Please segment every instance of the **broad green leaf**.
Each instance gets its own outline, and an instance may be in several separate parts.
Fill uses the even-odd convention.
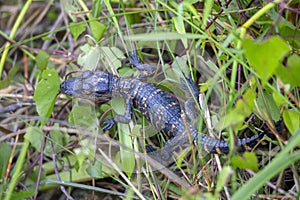
[[[125,67],[122,67],[118,68],[118,73],[120,77],[137,77],[138,72],[136,72],[138,71],[134,69],[129,67],[123,66]],[[110,68],[112,65],[109,65]]]
[[[106,29],[106,26],[103,24],[97,21],[90,21],[90,28],[93,36],[97,42],[101,40],[100,39],[104,36],[103,35]]]
[[[118,123],[118,130],[119,142],[122,144],[120,148],[120,152],[121,164],[122,170],[126,172],[126,174],[130,177],[132,174],[133,170],[135,166],[135,159],[133,149],[133,142],[131,136],[131,132],[130,132],[128,124],[126,124]],[[116,98],[111,100],[111,104],[113,109],[116,113],[120,115],[124,115],[125,111],[125,104],[123,99],[119,98]]]
[[[141,131],[143,127],[142,125],[138,124],[134,125],[134,126],[132,130],[131,135],[137,137],[141,137]],[[147,130],[147,137],[148,135],[148,128]]]
[[[55,69],[48,69],[43,71],[41,78],[42,78],[40,82],[37,84],[36,89],[34,93],[34,97],[33,100],[35,101],[38,115],[44,119],[50,117],[56,100],[56,97],[58,93],[60,85],[60,82],[59,77]]]
[[[257,100],[257,104],[258,108],[255,109],[259,109],[255,111],[260,114],[265,120],[269,120],[269,116],[273,119],[271,120],[278,121],[280,118],[280,111],[273,98],[271,93],[265,92],[263,94],[259,93]]]
[[[170,86],[174,83],[171,82],[178,82],[176,83],[180,82],[180,77],[181,73],[178,69],[178,62],[176,61],[174,62],[172,64],[172,68],[171,70],[171,66],[167,64],[163,66],[162,65],[166,78],[166,80],[163,80],[161,84],[160,85],[164,84],[165,86],[166,84],[166,87]],[[173,67],[175,67],[175,70],[173,70]],[[180,74],[177,73],[179,72]],[[176,58],[174,59],[176,60]],[[164,83],[165,82],[167,83]]]
[[[249,39],[245,39],[242,43],[243,49],[244,47],[246,57],[248,60],[250,64],[256,71],[263,82],[267,81],[273,74],[277,68],[280,64],[284,57],[286,55],[289,53],[290,49],[287,43],[282,39],[274,36],[267,40],[259,43],[257,43],[253,40]]]
[[[210,89],[211,84],[212,80],[211,82],[212,79],[210,79],[205,82],[200,84],[200,93],[206,93],[204,92],[208,91],[209,87]]]
[[[58,17],[59,17],[57,12],[53,9],[54,10],[48,10],[47,17],[48,20],[54,21],[58,19]]]
[[[235,130],[239,130],[241,128],[245,118],[245,116],[237,112],[237,110],[232,109],[234,110],[228,111],[230,112],[223,117],[222,117],[216,125],[216,129],[220,131],[228,127],[231,127],[235,129]]]
[[[126,172],[127,176],[130,178],[135,167],[135,157],[133,149],[133,140],[132,140],[128,124],[124,124],[118,123],[119,142],[123,145],[120,146],[120,152],[121,160],[122,170]]]
[[[203,18],[202,17],[203,21],[201,28],[203,30],[205,30],[207,22],[209,18],[208,19],[210,12],[211,14],[211,10],[214,4],[214,1],[212,0],[205,0],[204,3]]]
[[[231,109],[227,115],[220,119],[221,120],[217,123],[216,127],[218,130],[222,130],[230,126],[236,131],[240,129],[246,117],[248,117],[252,112],[254,108],[254,100],[256,96],[256,94],[253,89],[249,89],[249,90],[245,92],[242,99],[239,99],[236,104],[236,106],[232,111]]]
[[[183,18],[181,17],[173,17],[172,20],[178,33],[183,34],[185,34],[185,29],[183,21]],[[186,38],[182,38],[182,40],[184,47],[187,47],[187,40]]]
[[[100,48],[101,54],[101,58],[103,58],[103,62],[108,66],[113,67],[117,69],[121,67],[122,65],[121,60],[125,58],[124,54],[119,48],[115,47],[102,47]]]
[[[87,169],[87,173],[91,176],[96,178],[100,178],[103,177],[102,174],[102,162],[98,160],[97,159],[94,165],[90,165]]]
[[[300,116],[296,111],[292,110],[285,110],[283,113],[283,117],[285,124],[287,127],[290,133],[293,134],[300,128]]]
[[[44,170],[41,172],[39,171],[39,167],[35,167],[31,172],[26,180],[26,183],[25,183],[28,188],[34,188],[36,184],[37,180],[44,180],[46,178],[46,174]],[[49,155],[44,155],[47,156],[51,157],[53,155],[51,154]]]
[[[285,40],[289,42],[290,45],[296,49],[299,49],[300,45],[300,39],[299,41],[300,33],[299,27],[295,27],[292,23],[288,21],[284,18],[283,19],[282,17],[281,22],[279,25],[279,30],[280,36],[284,37]]]
[[[239,155],[232,158],[231,161],[232,166],[235,166],[242,169],[250,169],[256,172],[258,171],[258,161],[256,156],[255,153],[251,152],[245,152],[243,155],[239,156]]]
[[[198,12],[193,5],[195,3],[199,1],[182,1],[182,3],[184,7],[184,9],[189,11],[193,16],[198,16]],[[195,20],[197,20],[196,18]]]
[[[110,101],[111,103],[111,105],[114,111],[119,115],[124,115],[125,111],[125,103],[123,98],[114,98]]]
[[[190,74],[189,67],[187,64],[187,59],[188,59],[186,55],[185,55],[181,57],[176,56],[174,60],[173,61],[171,66],[167,64],[163,65],[163,69],[166,79],[160,82],[160,86],[163,90],[172,92],[173,93],[177,96],[182,98],[186,98],[187,91],[181,90],[177,88],[183,88],[183,85],[180,79],[180,78],[189,77]]]
[[[98,120],[96,114],[95,108],[89,104],[82,105],[82,106],[75,103],[73,106],[72,110],[69,115],[69,122],[77,126],[82,126],[88,128],[88,129],[93,131],[93,130],[97,129],[98,125]]]
[[[1,153],[0,156],[0,161],[1,159],[0,166],[0,177],[4,177],[6,172],[10,156],[11,156],[12,149],[11,148],[8,144],[4,143],[1,142],[0,144],[0,148],[2,152],[6,152],[5,153]]]
[[[71,13],[75,13],[79,11],[80,10],[81,10],[78,4],[75,3],[71,0],[63,0],[61,1],[62,7],[63,7],[65,11],[71,19],[72,21],[76,21],[77,16]]]
[[[295,54],[293,55],[292,55],[288,58],[287,67],[285,67],[282,65],[280,65],[276,71],[276,75],[286,84],[290,84],[293,86],[300,86],[300,56]]]
[[[10,84],[13,78],[18,71],[19,67],[17,66],[13,66],[9,71],[7,76],[2,80],[0,80],[0,89],[2,89],[7,88]]]
[[[229,166],[224,166],[222,170],[218,176],[216,190],[218,192],[220,192],[222,189],[230,179],[230,177],[233,173],[233,171],[231,167]]]
[[[175,28],[177,32],[184,35],[186,32],[183,19],[184,19],[183,14],[184,16],[184,2],[183,2],[179,4],[177,8],[178,15],[177,17],[173,17],[172,20],[174,24]],[[183,38],[181,39],[185,48],[187,48],[187,39],[185,38]]]
[[[94,144],[89,138],[86,139],[80,140],[79,143],[81,147],[81,148],[74,149],[74,153],[76,154],[76,159],[75,168],[78,170],[82,169],[83,166],[87,163],[91,164],[90,163],[90,160],[89,160],[93,151],[94,152],[95,151]]]
[[[175,30],[176,29],[178,33],[185,34],[185,29],[183,21],[183,17],[173,17],[172,20],[175,26]]]
[[[92,70],[92,71],[96,69],[97,65],[99,64],[100,54],[99,47],[97,46],[92,46],[88,44],[84,44],[80,49],[84,52],[80,54],[77,61],[79,65],[83,67],[83,70]]]
[[[282,106],[283,104],[287,104],[286,103],[283,96],[278,92],[274,92],[273,91],[272,96],[274,100],[274,101],[278,107]]]
[[[250,89],[246,91],[242,98],[243,99],[239,99],[236,104],[236,108],[235,108],[239,114],[243,115],[243,116],[247,117],[252,113],[254,106],[254,100],[256,96],[256,93],[252,90],[254,89]]]
[[[187,56],[183,56],[181,57],[175,57],[175,58],[172,64],[172,70],[167,71],[171,74],[166,77],[170,80],[174,80],[172,81],[177,82],[181,83],[179,78],[188,77],[190,73],[189,68],[187,65]],[[176,76],[177,77],[174,77],[173,72],[175,72]]]
[[[93,2],[92,11],[92,15],[94,18],[98,18],[100,16],[102,9],[102,0],[94,0]]]
[[[59,126],[56,122],[52,128],[50,132],[51,139],[55,152],[57,152],[61,150],[65,149],[65,146],[68,142],[68,135],[64,132],[59,130]],[[49,142],[47,139],[47,144],[45,149],[45,153],[48,155],[50,155],[52,154],[52,150],[49,144]]]
[[[70,31],[75,41],[76,41],[81,34],[86,30],[86,23],[82,22],[71,22],[70,25]]]
[[[49,57],[50,57],[47,52],[43,51],[44,50],[39,50],[37,55],[36,58],[37,67],[41,70],[42,70],[46,69],[48,61],[49,61]]]
[[[29,126],[27,131],[24,137],[31,143],[31,147],[32,145],[39,153],[41,149],[41,143],[43,140],[44,134],[42,130],[38,128]]]

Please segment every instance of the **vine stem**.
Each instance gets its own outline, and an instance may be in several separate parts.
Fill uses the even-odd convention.
[[[246,34],[247,29],[258,19],[263,15],[266,13],[276,5],[277,4],[274,4],[279,2],[279,0],[277,0],[272,3],[269,3],[262,8],[252,16],[249,20],[244,23],[240,29],[240,37],[237,43],[237,50],[240,50],[242,46],[242,42]],[[230,91],[229,101],[232,101],[234,96],[235,87],[237,74],[238,68],[238,61],[236,60],[234,60],[232,68],[232,71],[230,83]],[[242,55],[238,55],[239,58]],[[241,57],[240,59],[242,59]]]

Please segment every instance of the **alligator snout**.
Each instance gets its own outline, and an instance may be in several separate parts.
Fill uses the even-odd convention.
[[[74,93],[74,86],[76,78],[69,78],[69,79],[62,82],[60,86],[60,91],[61,93],[66,94],[70,96],[72,96]]]

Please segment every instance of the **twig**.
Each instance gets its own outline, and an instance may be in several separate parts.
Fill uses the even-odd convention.
[[[121,176],[134,191],[142,200],[147,200],[144,197],[138,190],[131,182],[121,170],[105,153],[106,152],[103,152],[99,147],[98,150],[100,153],[111,165]]]
[[[56,152],[55,154],[53,143],[51,139],[49,141],[49,143],[51,148],[53,161],[54,167],[55,172],[57,180],[61,182],[61,180],[58,169],[56,159]],[[61,190],[69,200],[74,200],[74,198],[68,193],[63,185],[60,185],[60,188]],[[49,137],[50,139],[51,137],[49,133]]]

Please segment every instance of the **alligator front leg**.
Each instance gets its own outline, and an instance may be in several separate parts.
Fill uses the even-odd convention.
[[[121,123],[128,124],[130,122],[132,113],[132,105],[133,103],[131,98],[127,99],[129,100],[126,100],[125,114],[123,115],[116,115],[112,118],[107,119],[104,123],[104,125],[102,129],[103,131],[111,129],[116,123]]]
[[[130,64],[136,67],[139,72],[138,79],[142,80],[146,79],[146,78],[151,76],[155,73],[155,69],[152,65],[146,64],[141,63],[140,59],[136,53],[132,53],[129,55],[130,63]]]

